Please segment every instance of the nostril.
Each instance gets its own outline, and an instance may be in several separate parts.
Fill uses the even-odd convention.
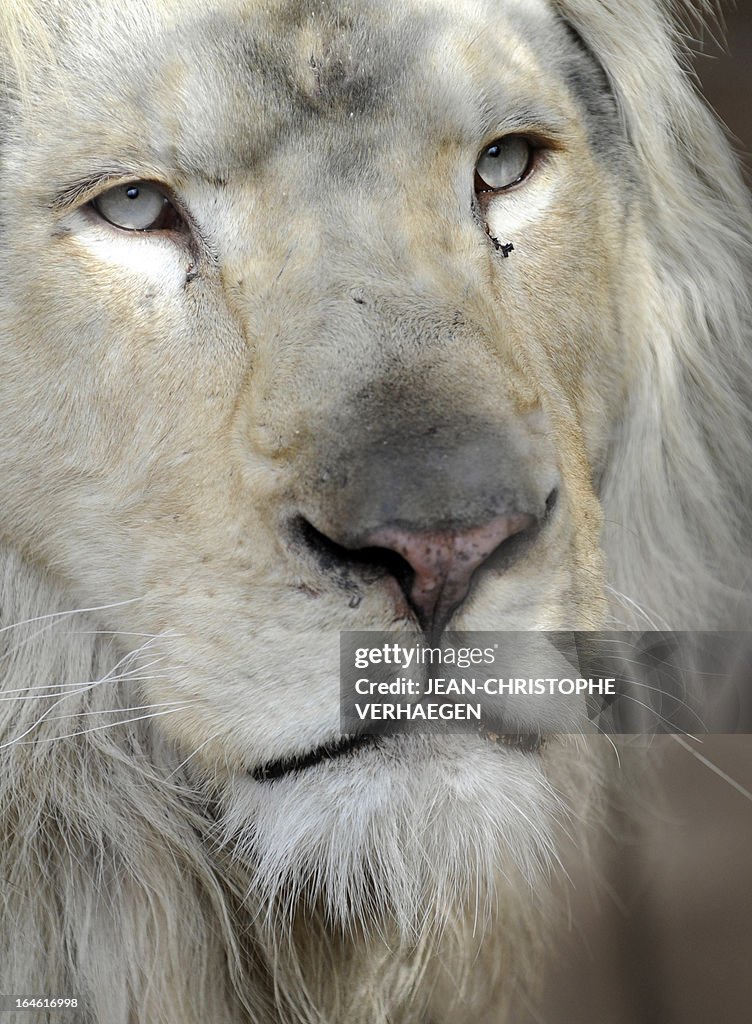
[[[559,494],[559,490],[555,487],[548,496],[545,503],[545,512],[544,517],[549,518],[553,513],[558,503]]]
[[[366,583],[387,576],[395,580],[426,633],[433,636],[440,634],[452,614],[467,596],[475,573],[484,563],[497,568],[513,560],[519,548],[535,531],[540,521],[525,513],[510,513],[492,518],[481,526],[467,527],[456,524],[430,530],[412,529],[401,526],[385,526],[348,537],[348,543],[343,545],[318,529],[302,516],[294,520],[293,532],[299,543],[315,556],[322,570],[350,586],[349,574],[354,569]]]
[[[308,520],[301,516],[293,520],[291,534],[298,544],[305,547],[315,557],[323,571],[330,575],[342,576],[349,570],[357,570],[366,582],[373,581],[387,575],[392,576],[397,582],[403,592],[407,595],[412,587],[415,572],[407,561],[396,551],[376,546],[367,547],[348,547],[335,541],[312,525]]]

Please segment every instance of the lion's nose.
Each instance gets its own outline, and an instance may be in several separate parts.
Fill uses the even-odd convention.
[[[397,607],[402,607],[401,616],[408,614],[408,608],[412,609],[426,635],[434,638],[440,635],[453,613],[467,596],[474,576],[486,563],[505,569],[512,561],[527,537],[535,537],[542,518],[530,513],[510,512],[497,515],[480,525],[472,527],[461,525],[431,529],[413,529],[400,525],[387,525],[341,536],[331,528],[325,533],[312,526],[309,520],[299,518],[294,533],[317,555],[323,568],[336,576],[354,570],[366,580],[374,572],[393,581]],[[556,502],[555,490],[546,504],[546,516]]]
[[[402,558],[412,571],[412,576],[403,574],[396,577],[409,603],[416,613],[423,628],[429,631],[442,625],[467,596],[472,578],[476,571],[504,542],[534,526],[535,517],[525,514],[510,514],[497,517],[484,525],[473,528],[432,532],[416,532],[396,527],[377,529],[363,538],[361,548],[374,553],[380,551],[393,552]]]
[[[528,551],[554,507],[560,481],[547,435],[538,424],[521,418],[500,426],[473,419],[416,425],[412,408],[401,423],[372,424],[360,445],[350,440],[356,429],[341,429],[337,441],[330,440],[321,461],[294,481],[296,513],[286,529],[296,548],[316,557],[323,572],[356,598],[370,582],[384,581],[393,597],[398,618],[407,617],[412,610],[426,634],[439,635],[458,606],[467,598],[475,577],[487,570],[507,573]]]

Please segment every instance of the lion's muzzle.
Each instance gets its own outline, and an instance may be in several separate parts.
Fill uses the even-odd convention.
[[[388,586],[398,618],[414,615],[427,636],[437,637],[467,596],[476,577],[485,571],[508,572],[533,544],[556,505],[558,479],[544,441],[527,431],[523,417],[513,424],[491,424],[468,419],[421,425],[421,429],[365,431],[367,441],[353,442],[354,432],[341,432],[315,478],[306,484],[293,531],[306,558],[312,555],[329,578],[355,577]]]

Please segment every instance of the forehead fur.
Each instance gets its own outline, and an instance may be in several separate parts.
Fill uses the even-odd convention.
[[[289,144],[292,132],[308,139],[312,128],[348,121],[353,144],[358,147],[360,115],[370,128],[394,133],[397,121],[405,131],[474,146],[490,134],[543,124],[548,130],[563,129],[567,116],[561,105],[561,81],[582,108],[599,111],[607,89],[596,68],[543,0],[323,0],[232,0],[118,4],[83,1],[40,5],[30,0],[15,0],[1,13],[4,42],[27,102],[49,121],[51,143],[59,130],[61,146],[75,132],[79,158],[150,159],[155,166],[177,164],[186,172],[222,177],[256,164],[276,143]]]

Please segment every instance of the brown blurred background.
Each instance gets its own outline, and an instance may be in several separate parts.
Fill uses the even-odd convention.
[[[752,736],[704,736],[701,743],[685,742],[728,777],[724,779],[669,736],[657,738],[649,751],[642,740],[619,738],[622,778],[633,780],[639,804],[626,815],[612,810],[606,814],[606,834],[591,862],[585,864],[579,851],[569,850],[564,860],[571,880],[561,885],[561,914],[551,921],[543,1006],[519,1011],[519,1024],[748,1024],[752,1021]],[[746,797],[734,784],[746,788]]]
[[[673,739],[662,737],[655,763],[640,744],[621,750],[623,776],[642,775],[642,807],[632,825],[616,812],[609,814],[607,837],[593,865],[586,865],[574,850],[566,860],[572,883],[562,887],[563,921],[551,921],[543,1007],[519,1009],[520,1024],[752,1024],[752,736],[713,736],[690,746],[729,778],[724,779]],[[701,34],[694,44],[695,64],[706,97],[729,129],[744,160],[748,183],[752,176],[752,0],[740,0],[734,9],[727,1],[720,5],[726,27]]]
[[[706,30],[693,48],[702,51],[696,53],[695,64],[704,92],[710,103],[732,134],[737,150],[743,157],[749,181],[752,166],[752,0],[739,0],[735,5],[725,0],[718,5],[722,20],[720,28],[712,27],[712,35]]]
[[[707,31],[695,48],[702,47],[702,52],[697,53],[695,64],[705,93],[712,107],[735,138],[738,152],[742,154],[748,174],[752,168],[752,29],[752,0],[740,0],[735,6],[726,1],[719,4],[722,22],[718,30],[712,28],[713,39]]]

